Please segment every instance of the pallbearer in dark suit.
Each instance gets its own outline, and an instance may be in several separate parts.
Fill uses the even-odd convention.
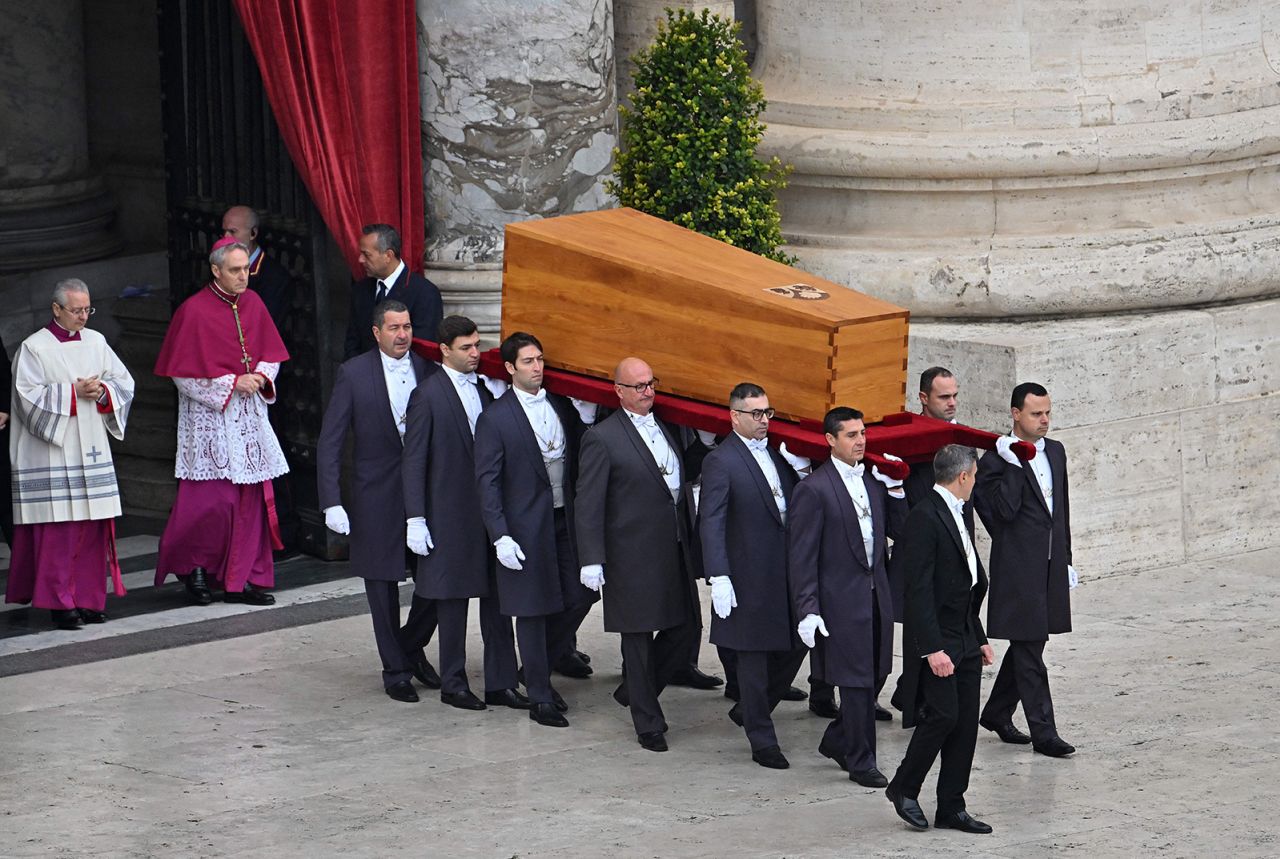
[[[583,427],[574,408],[566,398],[547,393],[542,387],[544,364],[541,343],[529,333],[515,332],[502,343],[501,352],[513,386],[479,416],[475,438],[476,477],[484,522],[497,554],[496,583],[501,614],[516,617],[516,631],[528,695],[531,702],[530,718],[544,725],[565,727],[567,706],[550,684],[550,668],[572,652],[574,633],[597,596],[580,583],[576,551],[572,538],[573,510],[578,451]]]
[[[1057,733],[1043,650],[1049,635],[1071,631],[1069,590],[1076,585],[1071,548],[1066,454],[1062,443],[1046,438],[1050,423],[1051,401],[1046,389],[1035,382],[1015,386],[1011,399],[1013,434],[998,439],[995,450],[986,452],[980,460],[974,503],[992,539],[990,559],[991,587],[987,626],[992,637],[1010,640],[980,722],[1007,743],[1026,744],[1029,738],[1013,725],[1011,716],[1021,701],[1035,752],[1062,758],[1076,750]],[[1017,439],[1035,444],[1038,453],[1030,462],[1022,463],[1010,449]]]
[[[407,577],[404,502],[401,467],[406,414],[411,393],[435,366],[410,352],[413,331],[407,307],[390,300],[375,310],[373,332],[378,347],[345,362],[339,369],[318,441],[317,466],[319,498],[327,526],[336,533],[350,535],[350,556],[352,572],[364,579],[387,694],[397,701],[416,702],[418,698],[410,680],[416,668],[425,684],[440,687],[437,675],[421,655],[408,656],[397,641],[400,631],[399,583]],[[352,442],[351,514],[343,506],[340,493],[340,475],[344,444],[349,436]]]
[[[691,607],[696,604],[685,488],[679,443],[651,414],[657,382],[648,364],[637,358],[625,358],[615,370],[615,390],[623,406],[583,435],[575,511],[576,534],[583,585],[603,592],[605,630],[621,633],[626,675],[614,698],[628,703],[640,744],[651,751],[666,751],[666,724],[658,697],[674,673],[687,664],[690,634],[698,634]]]
[[[810,659],[816,676],[840,688],[839,717],[829,725],[818,750],[848,771],[850,779],[866,787],[883,787],[888,783],[876,763],[874,698],[876,688],[889,673],[892,654],[892,606],[885,566],[888,537],[897,538],[907,508],[900,482],[864,465],[866,433],[861,411],[842,406],[828,411],[823,424],[832,457],[795,488],[788,516],[790,588],[801,640],[812,649]]]
[[[419,557],[411,617],[424,613],[432,600],[438,614],[442,702],[462,709],[481,710],[489,703],[527,710],[530,701],[516,689],[518,681],[511,619],[500,615],[494,582],[494,556],[481,513],[474,468],[474,431],[482,410],[492,402],[492,396],[477,376],[480,336],[472,319],[450,315],[439,325],[442,371],[430,375],[411,394],[404,443],[403,473],[408,546]],[[480,621],[484,649],[485,701],[472,694],[466,675],[465,647],[469,599],[480,598]],[[400,643],[411,654],[426,644],[426,637],[406,631]]]
[[[790,765],[781,751],[770,715],[789,688],[806,653],[795,636],[787,583],[786,516],[796,474],[779,453],[767,446],[767,433],[773,410],[762,387],[742,382],[730,392],[729,407],[732,432],[706,456],[703,462],[699,510],[699,527],[704,573],[710,579],[713,605],[710,639],[713,644],[733,652],[740,702],[730,710],[730,718],[745,729],[755,761],[766,768],[784,769]]]
[[[974,833],[991,833],[991,827],[967,814],[964,795],[967,790],[977,734],[981,668],[994,662],[994,651],[988,643],[978,614],[988,583],[974,547],[972,527],[964,522],[962,511],[974,488],[978,460],[972,448],[949,444],[938,451],[931,463],[937,482],[931,492],[911,509],[896,549],[906,581],[901,694],[905,703],[903,726],[915,728],[903,761],[885,792],[901,818],[917,830],[929,826],[917,799],[924,779],[940,752],[942,760],[937,785],[936,826]]]
[[[441,296],[436,286],[422,275],[410,272],[401,257],[401,238],[397,230],[386,224],[371,224],[363,227],[359,240],[360,260],[366,274],[365,278],[352,284],[348,323],[344,349],[344,361],[372,347],[368,332],[373,308],[383,300],[396,300],[408,307],[414,327],[422,337],[430,337],[436,332],[443,316]]]
[[[918,394],[921,414],[937,419],[955,423],[958,406],[959,382],[951,371],[941,366],[933,366],[921,372]],[[910,472],[904,483],[908,507],[913,508],[923,500],[929,499],[934,493],[934,468],[932,459],[910,465]],[[889,577],[894,599],[894,618],[896,623],[903,623],[905,576],[898,561],[900,556],[895,547],[890,559]],[[975,521],[972,504],[966,501],[963,516],[969,532],[973,534]],[[877,719],[891,721],[891,714],[877,704]],[[891,703],[898,709],[902,709],[899,691],[895,690]],[[898,679],[898,688],[901,689],[902,675]]]

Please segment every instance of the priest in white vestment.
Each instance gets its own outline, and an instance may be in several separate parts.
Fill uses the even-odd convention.
[[[23,341],[13,362],[12,423],[10,438],[14,535],[5,600],[51,610],[55,625],[65,630],[105,621],[106,579],[111,575],[116,595],[124,594],[114,543],[114,520],[122,511],[108,436],[122,440],[134,392],[134,380],[100,333],[84,327],[94,311],[86,284],[74,278],[56,285],[52,305],[53,321]]]
[[[275,378],[288,354],[262,300],[248,288],[248,248],[230,237],[218,241],[209,257],[213,279],[179,306],[167,332],[154,372],[173,379],[179,394],[178,439],[175,474],[179,482],[177,497],[160,542],[155,582],[158,586],[170,573],[182,579],[193,603],[209,605],[215,585],[223,590],[225,602],[271,605],[275,598],[262,589],[274,587],[273,547],[280,548],[271,481],[290,470],[268,419],[268,406],[276,401]]]

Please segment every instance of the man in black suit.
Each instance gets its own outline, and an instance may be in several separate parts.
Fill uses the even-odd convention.
[[[866,431],[861,411],[839,406],[826,414],[823,426],[832,457],[796,486],[788,516],[790,588],[801,640],[809,647],[813,674],[840,689],[839,717],[828,726],[818,750],[848,771],[850,779],[866,787],[886,787],[887,781],[876,765],[874,690],[889,673],[892,654],[892,607],[886,571],[887,538],[897,538],[907,509],[901,482],[865,466]]]
[[[699,510],[699,537],[705,574],[710,580],[713,605],[710,640],[719,648],[732,652],[740,700],[730,711],[730,718],[746,730],[754,761],[767,768],[784,769],[789,766],[776,737],[770,714],[790,687],[806,652],[795,638],[787,584],[786,514],[797,476],[786,460],[766,443],[772,411],[765,390],[752,383],[740,383],[729,394],[729,409],[732,432],[703,459]]]
[[[322,425],[317,452],[317,472],[320,503],[328,529],[349,536],[351,570],[364,580],[387,694],[396,701],[415,702],[419,700],[410,679],[416,672],[428,688],[439,688],[439,678],[420,651],[410,658],[400,647],[399,583],[408,577],[404,541],[404,494],[400,471],[409,398],[418,383],[437,367],[411,352],[412,328],[408,309],[400,302],[384,301],[374,312],[373,335],[378,347],[347,361],[340,367]],[[351,516],[342,504],[339,484],[344,444],[349,436],[353,442]]]
[[[951,371],[941,366],[933,366],[923,371],[920,377],[918,394],[921,414],[939,420],[955,423],[958,406],[959,382]],[[910,472],[904,483],[908,507],[912,508],[934,494],[934,469],[932,460],[910,464]],[[890,558],[889,576],[894,602],[894,619],[898,624],[903,622],[905,575],[898,562],[899,554],[895,548]],[[974,515],[972,503],[964,503],[964,520],[970,533],[974,531]],[[891,702],[896,709],[902,710],[900,692],[902,680],[901,674]],[[877,719],[891,721],[891,714],[877,704]]]
[[[675,437],[651,414],[657,380],[644,360],[626,357],[615,370],[615,389],[622,407],[592,428],[583,437],[575,512],[581,583],[595,591],[603,588],[605,630],[620,633],[625,670],[623,683],[614,693],[616,701],[629,705],[640,745],[653,752],[667,751],[666,724],[658,698],[673,674],[686,665],[690,649],[689,636],[701,626],[693,615],[696,598],[687,511],[689,502],[683,480],[682,450]]]
[[[1037,752],[1056,758],[1072,754],[1076,749],[1058,736],[1043,653],[1049,635],[1071,631],[1069,590],[1076,585],[1072,562],[1066,453],[1062,444],[1046,437],[1050,426],[1051,400],[1046,389],[1037,383],[1023,383],[1014,388],[1011,398],[1012,434],[998,439],[995,450],[985,452],[980,461],[974,503],[992,541],[990,557],[991,585],[987,625],[991,636],[1010,641],[979,723],[1008,743],[1031,744]],[[1034,444],[1038,453],[1025,464],[1011,451],[1011,444],[1020,440]],[[1015,727],[1011,718],[1020,701],[1028,723],[1030,738]]]
[[[572,535],[575,486],[579,445],[584,428],[568,399],[547,393],[543,387],[544,358],[541,345],[535,336],[517,331],[503,341],[500,350],[513,385],[479,416],[475,437],[475,468],[483,518],[497,555],[497,592],[502,615],[514,617],[527,693],[532,704],[529,717],[544,726],[567,727],[567,705],[551,686],[550,669],[571,653],[575,631],[597,596],[582,585]]]
[[[902,763],[885,792],[901,818],[914,828],[927,829],[928,823],[917,799],[924,779],[940,753],[942,761],[938,779],[935,826],[982,834],[991,833],[991,827],[968,814],[963,796],[967,789],[977,735],[981,669],[995,660],[978,615],[988,584],[974,546],[972,527],[963,522],[963,510],[976,482],[977,458],[972,448],[947,444],[936,453],[931,466],[937,481],[931,493],[911,509],[896,549],[906,581],[901,695],[908,705],[904,710],[903,727],[915,727]]]
[[[438,618],[442,702],[461,709],[480,710],[491,704],[528,710],[530,701],[516,689],[518,681],[511,619],[500,615],[494,579],[494,554],[486,534],[475,477],[474,432],[480,414],[492,401],[492,395],[476,375],[480,354],[480,336],[474,321],[462,316],[448,316],[440,324],[441,371],[429,375],[411,394],[404,440],[403,472],[407,545],[419,557],[410,621],[426,615],[433,600]],[[479,598],[481,632],[484,645],[485,698],[483,702],[471,692],[466,674],[466,631],[469,599]],[[412,654],[427,644],[427,625],[402,633],[401,644],[405,651]]]
[[[262,300],[282,337],[288,341],[288,318],[291,312],[294,292],[294,283],[289,273],[280,262],[265,253],[258,243],[259,227],[259,217],[256,211],[248,206],[237,205],[230,208],[224,213],[221,225],[224,236],[232,237],[249,248],[249,289],[257,293]]]
[[[352,284],[348,325],[344,349],[344,361],[373,347],[370,330],[373,308],[383,300],[391,299],[403,303],[409,310],[414,328],[418,335],[428,337],[438,330],[443,316],[441,296],[436,286],[422,275],[410,272],[401,257],[401,238],[397,230],[386,224],[371,224],[363,227],[359,243],[361,264],[367,277]]]

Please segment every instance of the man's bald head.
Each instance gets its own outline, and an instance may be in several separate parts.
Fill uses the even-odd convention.
[[[255,210],[247,206],[237,205],[230,208],[224,213],[221,226],[224,236],[229,236],[248,247],[251,253],[257,248],[257,240],[259,224],[259,218]]]
[[[650,367],[644,360],[634,357],[626,357],[614,368],[615,390],[624,409],[638,415],[647,415],[652,408],[657,381],[654,377]]]

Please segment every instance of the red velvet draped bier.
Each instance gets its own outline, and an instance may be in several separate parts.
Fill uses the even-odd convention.
[[[910,464],[931,460],[936,451],[947,444],[962,444],[982,449],[994,449],[997,434],[916,414],[906,412],[887,416],[881,422],[867,425],[866,460],[896,479],[906,479]],[[676,424],[719,434],[727,434],[732,429],[724,406],[657,392],[653,411],[659,418]],[[775,445],[786,442],[789,452],[819,461],[829,458],[829,449],[820,420],[792,422],[779,419],[769,422],[769,442]],[[550,392],[618,409],[619,402],[610,381],[548,367],[544,370],[544,387]],[[510,377],[496,348],[481,354],[479,373],[509,382]],[[414,338],[413,349],[422,357],[439,363],[441,355],[438,343]],[[1016,442],[1012,448],[1016,456],[1025,462],[1035,457],[1035,446],[1025,442]],[[900,462],[885,459],[884,454],[893,454],[904,461]]]
[[[355,277],[364,277],[355,243],[364,224],[378,222],[392,224],[403,237],[403,260],[411,271],[422,272],[425,235],[416,17],[413,0],[234,0],[264,82],[266,93],[286,146],[327,227],[336,238]]]

